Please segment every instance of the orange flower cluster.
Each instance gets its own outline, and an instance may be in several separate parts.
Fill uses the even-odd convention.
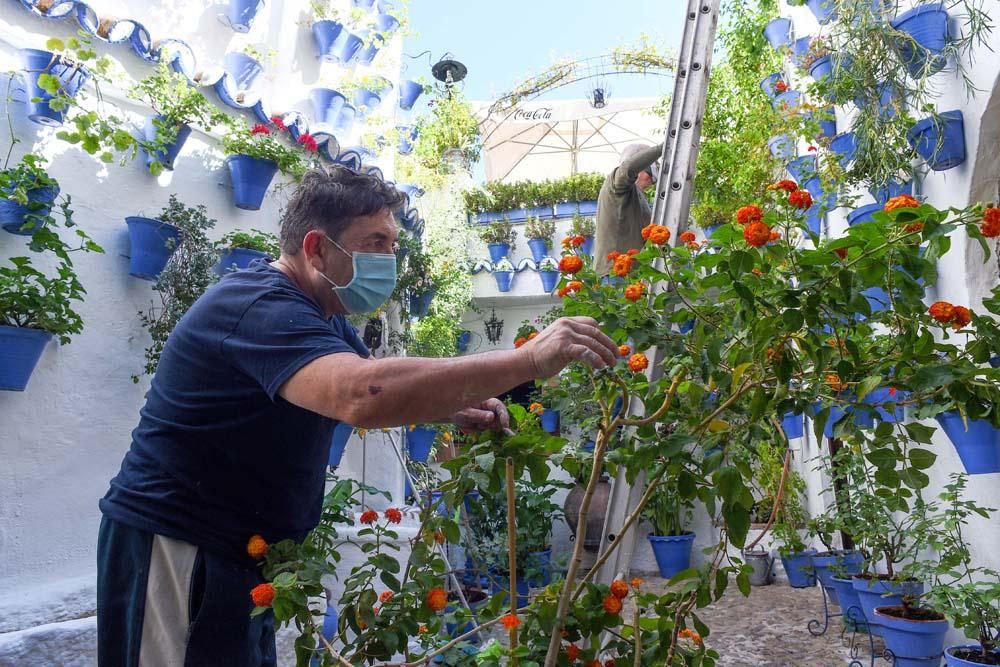
[[[255,534],[249,540],[246,549],[249,556],[255,560],[260,560],[265,556],[268,550],[269,546],[262,536]]]
[[[631,584],[632,588],[638,590],[641,586],[643,584],[643,580],[640,578],[636,577],[631,580],[630,584]]]
[[[690,629],[685,628],[679,632],[678,637],[683,638],[689,639],[698,644],[702,644],[702,639],[700,635],[696,632]]]
[[[835,391],[842,391],[848,389],[848,384],[842,381],[837,373],[828,373],[825,377],[825,381],[828,386]]]
[[[566,649],[568,660],[572,663],[579,659],[579,655],[580,649],[574,643],[570,643],[566,645]]]
[[[919,208],[920,202],[910,195],[904,194],[889,199],[884,206],[883,210],[886,212],[890,212],[894,210],[905,208]]]
[[[624,580],[616,579],[612,581],[612,582],[609,588],[611,594],[618,599],[623,599],[627,596],[629,591],[628,585]]]
[[[627,276],[632,271],[635,266],[635,260],[632,254],[626,254],[618,257],[615,261],[612,268],[612,272],[615,276],[622,277]]]
[[[386,590],[381,593],[379,597],[379,601],[383,604],[391,599],[394,595],[393,591]]]
[[[848,255],[848,248],[838,248],[834,250],[835,254],[841,259],[846,259]]]
[[[746,205],[737,210],[736,215],[737,222],[741,225],[746,225],[755,222],[762,221],[763,213],[760,207],[756,205]]]
[[[772,184],[767,187],[768,190],[776,190],[780,189],[790,193],[795,192],[798,188],[798,187],[795,181],[788,179],[782,179]]]
[[[569,239],[569,246],[578,248],[582,246],[586,241],[585,237],[581,235],[575,235]]]
[[[967,308],[963,306],[957,306],[945,301],[937,301],[929,307],[928,312],[935,320],[943,324],[951,324],[956,331],[970,324],[972,320],[971,311]]]
[[[643,229],[643,238],[656,245],[663,245],[669,241],[671,234],[669,228],[661,225],[652,224]],[[645,231],[648,229],[648,233]]]
[[[694,232],[689,230],[680,234],[679,239],[682,242],[687,243],[691,243],[696,240],[696,236]]]
[[[559,270],[564,273],[569,274],[575,274],[582,270],[584,264],[582,259],[574,255],[561,257],[559,264]]]
[[[378,521],[378,513],[373,510],[367,510],[362,513],[359,520],[363,524],[369,525],[373,524]]]
[[[446,608],[447,602],[447,592],[442,588],[437,587],[433,588],[427,593],[425,601],[428,608],[435,612],[439,612]]]
[[[570,281],[567,285],[557,290],[557,297],[563,298],[569,294],[579,292],[583,287],[583,283],[580,281]],[[528,340],[532,340],[533,336],[529,336]]]
[[[522,624],[521,620],[520,620],[516,614],[509,613],[501,618],[501,623],[507,630],[511,630],[516,628]]]
[[[648,358],[641,352],[632,355],[629,359],[628,366],[632,371],[637,373],[645,370],[648,366]]]
[[[418,634],[426,634],[428,633],[428,629],[426,625],[425,624],[421,624],[418,628]]]
[[[788,203],[797,208],[802,209],[807,209],[812,206],[813,202],[811,194],[806,190],[793,190],[788,196]]]
[[[771,234],[771,229],[765,224],[759,221],[755,221],[748,224],[744,227],[744,238],[748,244],[754,247],[760,247],[765,245],[769,242]]]
[[[619,356],[624,357],[628,357],[631,353],[631,346],[623,344],[618,347]]]
[[[981,225],[981,231],[984,237],[993,238],[1000,236],[1000,208],[993,207],[989,207],[984,210],[983,222]]]
[[[269,583],[262,583],[253,588],[251,592],[251,598],[256,607],[271,607],[275,596],[275,590],[273,585]]]
[[[773,242],[774,241],[780,240],[781,236],[780,232],[776,231],[777,230],[772,230],[770,233],[769,241]]]
[[[385,510],[385,516],[388,521],[393,524],[399,524],[402,520],[402,514],[400,510],[396,508],[389,508]]]
[[[518,337],[514,342],[514,346],[515,348],[519,348],[528,342],[528,339],[525,337]]]
[[[537,402],[534,402],[529,405],[529,412],[538,415],[542,415],[545,411],[543,405]]]
[[[906,224],[903,228],[904,232],[908,233],[912,233],[919,232],[923,229],[925,223],[919,222],[913,222]]]
[[[629,285],[625,288],[624,293],[625,298],[630,301],[636,302],[642,298],[645,292],[645,285],[637,282]]]

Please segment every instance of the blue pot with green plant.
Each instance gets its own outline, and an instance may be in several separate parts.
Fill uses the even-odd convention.
[[[559,281],[560,274],[558,270],[540,270],[538,272],[542,285],[543,291],[546,293],[551,293],[555,288]]]
[[[808,66],[810,55],[811,44],[814,38],[811,36],[805,36],[795,40],[791,45],[791,50],[793,59],[797,67],[804,68]]]
[[[918,597],[923,594],[924,586],[916,581],[898,581],[868,576],[859,575],[853,577],[853,587],[863,614],[872,632],[877,635],[881,634],[881,625],[878,618],[874,612],[876,607],[902,605],[904,595]]]
[[[172,170],[176,159],[185,142],[191,133],[192,129],[188,124],[182,123],[174,127],[175,138],[164,145],[162,149],[146,154],[146,160],[147,166],[155,162],[162,164],[164,169]],[[147,142],[156,142],[161,135],[164,124],[170,122],[161,115],[153,115],[146,118],[143,130],[143,136]]]
[[[130,244],[130,275],[150,281],[154,281],[166,265],[177,246],[181,242],[180,231],[177,227],[154,219],[137,216],[125,217],[128,228]]]
[[[804,433],[804,415],[790,412],[785,414],[782,420],[782,429],[789,440],[797,439],[802,437]]]
[[[806,5],[816,18],[821,25],[825,25],[833,21],[837,20],[838,15],[837,4],[836,0],[807,0]]]
[[[398,103],[400,108],[404,110],[410,110],[413,106],[418,98],[424,91],[423,85],[413,80],[405,80],[399,84],[399,99]]]
[[[857,148],[855,135],[851,132],[846,132],[838,135],[831,140],[830,147],[830,151],[838,156],[838,161],[844,169],[856,158]]]
[[[788,578],[789,585],[794,588],[807,588],[814,587],[817,581],[812,563],[812,555],[816,553],[816,549],[807,549],[803,551],[781,556],[783,568]]]
[[[798,184],[803,184],[810,179],[816,176],[817,170],[817,159],[815,155],[803,155],[791,160],[786,166],[787,171]]]
[[[0,391],[24,391],[33,372],[46,346],[53,336],[49,332],[39,329],[0,325]]]
[[[760,86],[761,88],[768,97],[772,99],[778,95],[781,91],[777,89],[779,83],[784,83],[784,72],[776,72],[769,75],[762,80]]]
[[[427,461],[432,447],[437,435],[437,430],[433,428],[421,425],[416,425],[408,430],[406,434],[407,450],[411,460],[423,463]]]
[[[409,299],[409,313],[411,317],[425,317],[428,313],[435,294],[436,289],[432,288],[418,294],[410,294]]]
[[[941,113],[936,117],[925,118],[915,123],[906,134],[910,144],[927,163],[930,168],[936,171],[948,170],[962,164],[966,158],[963,116],[960,109]]]
[[[52,109],[50,102],[61,95],[72,99],[90,78],[90,73],[81,64],[70,61],[49,51],[25,48],[20,50],[28,118],[33,122],[49,126],[60,126],[63,121],[63,108]]]
[[[796,141],[793,136],[785,134],[772,137],[768,142],[768,147],[772,156],[781,160],[790,160],[795,154]]]
[[[0,224],[4,230],[13,234],[31,236],[40,224],[44,224],[44,219],[49,215],[60,190],[57,185],[49,185],[25,190],[27,201],[24,205],[13,198],[14,187],[12,183],[0,196]]]
[[[890,179],[886,183],[879,185],[873,185],[868,191],[874,199],[883,206],[890,199],[904,194],[912,196],[912,192],[913,186],[912,181],[901,182],[895,179]]]
[[[940,614],[925,608],[884,605],[874,608],[873,613],[880,627],[880,632],[886,647],[893,654],[895,667],[937,667],[940,663],[943,652],[945,635],[949,627],[948,621]]]
[[[540,418],[541,426],[546,432],[554,434],[559,432],[560,414],[559,410],[545,409]]]
[[[891,21],[892,27],[908,36],[898,40],[896,48],[910,75],[917,80],[941,70],[946,65],[946,60],[941,54],[946,47],[949,39],[949,17],[943,3],[929,3],[918,5]]]
[[[864,205],[857,208],[848,214],[847,218],[849,226],[869,222],[873,219],[873,215],[883,209],[884,204],[876,202],[876,203]]]

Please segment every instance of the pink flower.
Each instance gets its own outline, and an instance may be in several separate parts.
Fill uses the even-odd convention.
[[[270,131],[266,125],[261,123],[258,123],[253,126],[251,133],[253,135],[262,134],[269,135]]]
[[[316,141],[313,136],[308,133],[304,133],[298,138],[298,143],[304,147],[306,151],[312,152],[316,152],[318,149],[318,145]]]
[[[283,121],[279,116],[275,115],[270,118],[271,122],[281,131],[287,131],[287,127]]]

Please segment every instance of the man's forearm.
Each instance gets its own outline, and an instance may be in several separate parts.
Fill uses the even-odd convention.
[[[629,159],[623,162],[616,173],[616,184],[623,188],[626,185],[625,180],[629,184],[634,184],[639,174],[643,171],[648,168],[661,157],[663,149],[663,143],[644,149]]]

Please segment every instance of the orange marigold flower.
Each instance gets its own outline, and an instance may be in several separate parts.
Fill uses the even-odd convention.
[[[686,638],[700,644],[702,640],[701,636],[696,632],[690,629],[685,628],[679,632],[678,636],[682,638]]]
[[[825,381],[828,386],[835,391],[842,391],[848,388],[848,384],[841,381],[840,376],[836,373],[829,373],[825,375]]]
[[[913,233],[922,231],[925,223],[919,222],[915,222],[904,225],[903,230],[907,233]]]
[[[428,630],[427,626],[425,624],[421,624],[418,628],[418,633],[421,634],[427,634]]]
[[[630,584],[631,584],[632,588],[638,590],[641,586],[643,584],[643,580],[640,578],[636,577],[631,580]]]
[[[747,243],[754,247],[760,247],[765,245],[770,239],[770,234],[771,230],[765,223],[758,221],[747,224],[744,228],[744,237]]]
[[[360,522],[367,525],[374,524],[378,519],[378,513],[373,510],[367,510],[361,514],[360,518]]]
[[[628,364],[630,370],[637,373],[645,370],[648,366],[648,359],[642,352],[633,354],[629,359]]]
[[[379,601],[383,604],[391,599],[394,595],[393,591],[386,590],[381,593],[379,597]]]
[[[567,293],[574,293],[580,291],[583,287],[583,283],[579,281],[571,281],[566,285]]]
[[[641,231],[641,235],[643,240],[648,240],[653,230],[657,225],[651,223],[644,227]]]
[[[616,579],[612,581],[612,582],[609,588],[611,594],[617,598],[622,599],[626,597],[629,589],[627,584],[624,580]]]
[[[971,312],[967,307],[955,305],[954,308],[954,314],[951,323],[954,329],[958,330],[970,324],[972,319],[971,316]]]
[[[249,556],[256,560],[262,559],[267,553],[269,546],[262,536],[255,534],[248,541],[246,549]]]
[[[763,214],[761,208],[756,205],[747,205],[738,209],[736,213],[736,219],[739,224],[744,225],[762,220]]]
[[[575,662],[579,658],[579,654],[580,650],[575,644],[569,643],[566,647],[567,656],[570,662]]]
[[[511,630],[523,624],[516,614],[509,613],[501,618],[501,623],[507,630]]]
[[[400,510],[396,508],[387,508],[384,513],[387,520],[391,523],[395,524],[399,524],[402,520],[402,514]]]
[[[443,531],[437,530],[434,534],[433,538],[435,543],[441,545],[446,542],[446,537]]]
[[[769,241],[775,241],[779,240],[781,237],[781,233],[775,230],[772,230],[770,233]]]
[[[557,297],[562,298],[563,298],[568,295],[568,291],[566,287],[562,287],[557,290]]]
[[[636,248],[631,248],[625,253],[630,256],[634,256],[638,254],[640,250]]]
[[[928,308],[928,312],[932,318],[941,323],[950,323],[954,318],[954,306],[948,302],[944,301],[937,301]]]
[[[616,260],[612,268],[612,273],[619,277],[623,277],[629,274],[634,267],[635,261],[631,255],[623,255]]]
[[[917,208],[921,205],[918,200],[911,196],[906,194],[903,194],[889,199],[884,206],[884,211],[889,212],[897,209],[906,208]]]
[[[585,237],[581,235],[576,235],[571,238],[570,243],[571,247],[581,247],[586,241]]]
[[[989,207],[984,210],[983,222],[981,226],[981,231],[984,237],[993,238],[1000,236],[1000,208],[993,207]]]
[[[669,229],[667,227],[659,225],[655,225],[649,236],[648,240],[657,245],[662,245],[668,242],[671,234]]]
[[[763,274],[762,270],[761,269],[757,267],[753,267],[750,272],[757,276],[762,276]]]
[[[627,286],[624,291],[625,298],[630,301],[635,302],[642,298],[645,291],[645,286],[641,283],[634,283]]]
[[[607,260],[611,262],[615,261],[623,254],[617,251],[613,251],[607,254]]]
[[[701,247],[702,246],[698,243],[693,241],[687,244],[687,248],[692,251],[696,251],[700,249]]]
[[[621,613],[623,605],[622,600],[613,595],[607,595],[603,601],[603,608],[608,614],[617,615]]]
[[[571,255],[569,256],[565,256],[560,259],[559,266],[560,271],[567,274],[577,274],[583,267],[583,260],[579,257]]]
[[[679,239],[681,242],[688,243],[696,241],[696,236],[694,232],[689,230],[684,232],[679,235]]]
[[[262,583],[253,588],[251,592],[251,598],[256,607],[271,607],[275,596],[275,587],[270,583]]]
[[[631,346],[623,344],[618,347],[619,356],[624,357],[628,357],[631,353]]]
[[[523,337],[518,337],[514,342],[514,346],[515,348],[519,348],[525,344],[527,343],[527,339]]]
[[[540,403],[534,402],[529,405],[529,412],[534,413],[532,414],[540,415],[544,413],[544,406]]]
[[[435,587],[428,592],[426,598],[426,604],[428,608],[435,612],[439,612],[445,608],[447,604],[447,594],[443,588]]]
[[[788,179],[783,179],[768,186],[768,189],[775,190],[780,189],[790,193],[795,192],[798,188],[798,187],[795,181]]]
[[[841,259],[846,259],[848,255],[848,248],[838,248],[834,250],[835,254]]]
[[[788,196],[788,203],[797,208],[802,209],[807,209],[812,206],[813,202],[811,194],[806,190],[793,190]]]
[[[539,334],[540,333],[536,331],[532,331],[527,337],[528,341],[535,339]]]

